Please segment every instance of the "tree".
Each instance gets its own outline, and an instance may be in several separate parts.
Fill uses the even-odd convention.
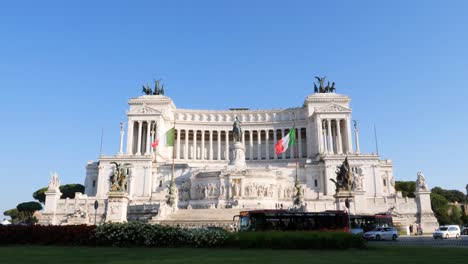
[[[46,192],[48,188],[47,187],[43,187],[45,188],[42,188],[38,190],[33,193],[33,198],[37,200],[43,204],[45,204],[45,192]]]
[[[449,207],[447,199],[443,196],[436,193],[430,193],[432,211],[434,212],[435,216],[440,224],[442,225],[446,224],[450,224],[451,221],[448,214]]]
[[[455,203],[453,202],[463,203],[466,201],[466,197],[464,193],[460,191],[456,190],[446,190],[439,187],[435,187],[431,189],[431,192],[436,193],[443,196],[450,202]]]
[[[461,225],[462,223],[462,217],[461,210],[458,206],[452,205],[450,207],[451,213],[449,219],[450,217],[450,223],[452,224]]]
[[[13,224],[17,224],[20,223],[25,222],[25,221],[27,217],[25,213],[17,211],[19,210],[15,208],[12,209],[8,210],[7,210],[3,212],[3,214],[10,217]]]
[[[60,187],[60,191],[62,194],[61,199],[69,198],[71,199],[75,198],[75,194],[76,192],[83,193],[85,189],[83,185],[79,184],[67,184],[65,185],[61,185]]]
[[[67,184],[65,185],[61,185],[60,187],[60,191],[62,194],[60,198],[63,199],[68,198],[72,199],[75,198],[75,193],[77,192],[84,193],[84,186],[80,184]],[[48,189],[49,188],[46,187],[39,189],[33,193],[33,198],[37,200],[43,204],[45,204],[45,193]]]
[[[415,196],[414,192],[416,191],[416,183],[413,181],[396,181],[395,183],[395,187],[396,191],[400,191],[402,192],[402,196],[405,197],[414,198]]]
[[[27,202],[21,203],[17,205],[17,210],[25,214],[25,223],[33,224],[33,223],[37,222],[37,219],[32,215],[37,211],[42,210],[43,207],[42,206],[40,203],[33,201],[29,202]]]

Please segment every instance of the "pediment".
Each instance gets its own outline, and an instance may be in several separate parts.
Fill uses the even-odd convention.
[[[146,105],[144,105],[138,108],[134,109],[127,114],[131,115],[150,115],[161,114],[161,111],[155,109]]]
[[[351,109],[335,104],[330,104],[323,107],[317,109],[316,112],[321,113],[328,113],[332,112],[349,113],[351,112]]]

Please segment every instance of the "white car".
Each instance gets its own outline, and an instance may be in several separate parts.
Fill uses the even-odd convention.
[[[371,231],[364,233],[363,237],[368,240],[396,240],[398,237],[398,232],[396,228],[392,227],[378,227]]]
[[[457,240],[460,236],[460,230],[459,226],[455,225],[449,225],[445,226],[440,226],[433,234],[434,239],[440,238],[444,238],[447,239],[453,237],[455,237]]]

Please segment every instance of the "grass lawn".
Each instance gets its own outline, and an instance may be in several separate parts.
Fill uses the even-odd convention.
[[[343,263],[380,263],[409,263],[413,264],[420,263],[465,263],[468,259],[468,250],[463,248],[397,247],[389,246],[371,247],[367,250],[323,251],[289,250],[247,250],[225,249],[166,249],[144,248],[100,248],[78,247],[36,246],[0,246],[0,263],[4,264],[11,263],[32,263],[36,264],[47,263],[81,263],[90,264],[97,263],[101,264],[108,263],[129,263],[133,264],[144,263],[220,263],[224,264],[235,263],[267,263],[271,264],[278,263],[284,264],[291,263],[297,264],[304,263],[328,263],[332,264]]]

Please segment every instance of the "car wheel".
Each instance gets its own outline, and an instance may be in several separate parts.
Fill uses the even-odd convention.
[[[395,234],[393,234],[392,239],[392,240],[396,240],[397,239],[397,235]]]
[[[375,239],[378,241],[382,239],[381,238],[380,235],[376,235]]]
[[[449,234],[446,234],[445,239],[448,239],[449,238]]]
[[[456,239],[459,239],[460,236],[457,232],[456,237]]]

